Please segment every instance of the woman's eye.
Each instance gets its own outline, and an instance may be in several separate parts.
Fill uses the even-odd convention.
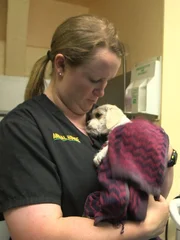
[[[94,80],[90,78],[89,77],[89,81],[92,83],[96,84],[106,81],[102,79],[96,80]],[[108,80],[107,79],[106,84],[109,84],[110,80]]]
[[[102,80],[97,80],[89,79],[91,83],[98,83]]]
[[[103,114],[97,113],[95,114],[95,118],[99,119],[102,115]]]

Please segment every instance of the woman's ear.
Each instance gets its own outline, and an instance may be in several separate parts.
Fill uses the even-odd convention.
[[[64,71],[65,63],[65,57],[61,54],[60,53],[55,56],[54,65],[57,73],[61,75],[63,75]]]

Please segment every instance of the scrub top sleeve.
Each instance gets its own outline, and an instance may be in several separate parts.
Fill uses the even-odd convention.
[[[27,205],[45,203],[52,203],[61,205],[61,181],[55,165],[52,160],[52,157],[49,152],[41,133],[36,125],[28,121],[12,121],[2,121],[0,125],[0,177],[1,175],[0,184],[0,212],[3,212],[9,209]]]

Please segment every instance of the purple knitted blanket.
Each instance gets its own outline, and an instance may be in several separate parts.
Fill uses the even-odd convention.
[[[94,224],[96,225],[103,221],[107,221],[113,224],[120,224],[127,220],[137,221],[141,221],[145,220],[148,201],[148,195],[152,194],[158,199],[164,179],[167,164],[169,141],[168,137],[162,128],[153,124],[146,120],[138,119],[132,122],[115,128],[108,136],[108,153],[99,166],[97,170],[99,181],[101,185],[101,190],[90,194],[87,198],[84,209],[84,216],[92,218],[95,220]]]

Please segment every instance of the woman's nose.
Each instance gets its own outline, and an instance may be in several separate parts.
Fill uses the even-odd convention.
[[[94,89],[94,95],[97,97],[103,97],[104,95],[104,89]]]
[[[104,83],[100,85],[102,86],[100,86],[94,89],[94,91],[93,91],[95,96],[98,97],[103,97],[105,92],[105,89],[107,85],[107,82]]]

